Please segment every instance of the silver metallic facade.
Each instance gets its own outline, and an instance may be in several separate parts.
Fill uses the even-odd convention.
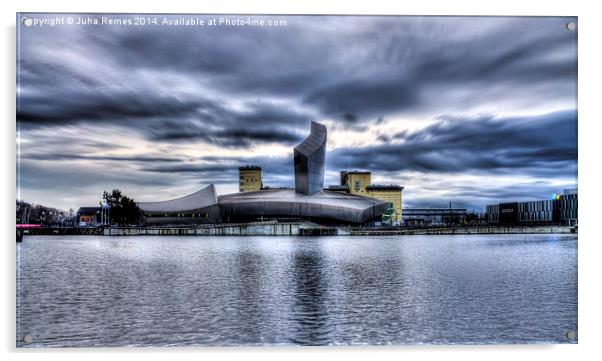
[[[327,132],[325,126],[316,122],[312,122],[310,135],[301,143],[294,148],[295,187],[295,192],[307,195],[311,195],[320,192],[324,187],[325,147],[326,149]]]
[[[364,223],[382,215],[388,209],[388,204],[383,201],[367,197],[324,190],[312,195],[307,195],[297,192],[293,189],[269,189],[252,192],[234,193],[217,197],[213,184],[201,190],[181,198],[160,202],[144,202],[138,203],[139,208],[143,211],[145,224],[179,224],[236,222],[278,220],[307,220],[330,224],[341,223]]]
[[[252,221],[278,219],[304,219],[321,223],[363,223],[382,215],[388,209],[388,204],[383,201],[367,197],[324,190],[312,195],[306,195],[293,189],[267,189],[262,191],[228,194],[219,197],[219,205],[223,222]]]

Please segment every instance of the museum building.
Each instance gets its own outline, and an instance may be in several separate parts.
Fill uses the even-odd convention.
[[[306,220],[322,224],[361,224],[380,219],[390,207],[390,202],[358,194],[338,192],[333,190],[324,189],[324,177],[327,131],[325,126],[316,122],[312,122],[309,136],[294,148],[294,173],[295,188],[285,188],[265,189],[261,180],[261,168],[253,166],[239,168],[241,192],[217,196],[213,183],[194,193],[181,198],[158,202],[139,202],[138,207],[142,210],[145,224],[187,224],[194,223],[201,224],[264,221],[268,220],[289,221]]]

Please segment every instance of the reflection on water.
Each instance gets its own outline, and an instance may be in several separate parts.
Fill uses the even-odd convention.
[[[567,331],[577,331],[577,242],[575,235],[471,235],[467,236],[395,236],[372,239],[368,237],[91,237],[27,237],[18,245],[19,263],[17,298],[17,345],[25,347],[54,346],[195,345],[268,345],[291,344],[309,345],[352,344],[577,342],[566,338]]]
[[[319,345],[328,344],[330,331],[327,322],[328,313],[326,307],[326,301],[327,284],[325,284],[325,278],[322,273],[325,267],[322,264],[323,260],[320,252],[313,252],[309,254],[301,250],[296,253],[293,257],[292,263],[293,267],[292,271],[292,275],[294,279],[294,286],[293,303],[289,318],[294,323],[292,335],[290,338],[290,342],[306,345]]]

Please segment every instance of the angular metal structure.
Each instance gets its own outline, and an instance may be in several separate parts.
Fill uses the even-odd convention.
[[[269,220],[288,221],[308,220],[325,224],[360,224],[380,218],[389,208],[388,202],[373,198],[336,191],[323,189],[327,132],[324,125],[312,121],[310,135],[294,149],[295,189],[288,188],[266,189],[217,196],[213,184],[197,192],[184,197],[162,202],[142,202],[137,204],[144,213],[146,224],[152,224],[242,222],[249,222]]]
[[[192,194],[179,198],[165,201],[155,202],[139,202],[137,204],[144,214],[145,223],[150,224],[194,223],[218,223],[220,220],[220,214],[217,197],[214,185],[210,185]]]
[[[312,195],[323,190],[325,161],[325,152],[327,136],[327,132],[325,126],[316,122],[312,122],[310,135],[301,143],[294,148],[295,185],[295,192],[307,195]]]

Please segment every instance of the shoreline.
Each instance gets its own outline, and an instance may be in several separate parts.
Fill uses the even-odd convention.
[[[23,235],[71,236],[75,235],[108,236],[270,236],[377,236],[400,235],[458,235],[501,234],[578,234],[577,227],[553,225],[543,226],[504,226],[492,225],[416,228],[377,228],[331,227],[308,223],[257,222],[253,223],[221,224],[185,226],[157,227],[150,226],[142,227],[73,227],[35,228],[22,230]]]

